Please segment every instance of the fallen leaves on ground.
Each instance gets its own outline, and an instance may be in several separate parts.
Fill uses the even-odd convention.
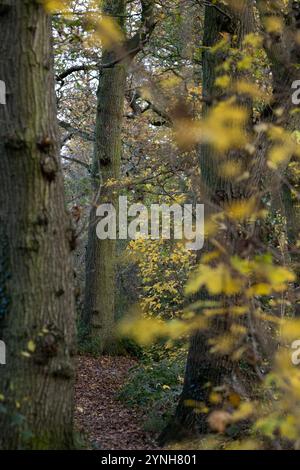
[[[75,425],[78,432],[86,437],[92,448],[107,450],[151,450],[156,448],[154,441],[148,433],[143,430],[143,423],[145,419],[142,411],[125,407],[117,398],[117,394],[128,376],[128,370],[137,363],[132,358],[103,356],[99,358],[85,357],[79,357],[77,363],[77,377],[75,389]]]

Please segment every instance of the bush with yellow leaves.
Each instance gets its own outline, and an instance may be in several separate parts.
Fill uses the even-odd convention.
[[[185,248],[184,242],[173,242],[166,240],[153,240],[140,237],[136,240],[133,240],[128,244],[127,251],[131,259],[136,262],[139,270],[141,282],[140,293],[140,304],[143,314],[149,317],[159,318],[167,320],[180,318],[185,303],[184,288],[195,259],[195,254]]]

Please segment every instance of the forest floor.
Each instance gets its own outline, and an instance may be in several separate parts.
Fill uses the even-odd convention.
[[[143,430],[143,423],[145,419],[143,412],[137,409],[127,408],[117,397],[119,390],[128,378],[129,369],[137,364],[134,359],[126,357],[113,357],[105,356],[98,358],[80,356],[77,362],[77,377],[75,391],[75,423],[77,431],[86,438],[90,448],[112,450],[152,450],[156,448],[153,438]]]

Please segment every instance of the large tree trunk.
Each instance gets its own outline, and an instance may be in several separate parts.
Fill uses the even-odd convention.
[[[207,413],[198,413],[195,407],[195,403],[209,404],[209,396],[213,387],[222,386],[224,382],[231,383],[235,373],[235,366],[228,356],[216,355],[211,354],[208,342],[211,337],[226,331],[226,322],[217,318],[212,331],[197,331],[191,338],[186,368],[183,390],[174,417],[159,438],[159,443],[163,446],[166,442],[178,441],[208,432]],[[217,67],[224,60],[223,53],[211,53],[209,49],[222,39],[221,33],[227,33],[238,38],[240,47],[245,36],[254,30],[253,6],[251,0],[247,0],[242,8],[237,12],[222,5],[222,12],[228,12],[228,16],[212,6],[205,6],[205,16],[203,44],[205,47],[203,55],[203,97],[206,104],[204,111],[204,115],[220,96],[220,91],[215,85]],[[223,204],[235,198],[242,197],[242,190],[240,186],[233,187],[229,180],[222,178],[218,171],[219,156],[211,145],[201,145],[198,152],[201,175],[201,185],[208,202],[206,206],[206,218],[213,211],[212,207],[218,205],[221,209]],[[203,300],[208,299],[210,295],[205,291],[201,291],[198,296]],[[205,250],[210,250],[209,243],[206,243]],[[249,107],[249,103],[243,102],[243,106]]]
[[[267,2],[260,0],[256,2],[261,18],[274,15],[282,17],[283,31],[279,34],[265,34],[264,46],[271,64],[273,83],[273,99],[267,116],[262,116],[264,121],[282,126],[290,131],[298,130],[298,113],[292,113],[293,106],[291,98],[293,81],[297,79],[297,65],[300,55],[299,44],[297,40],[300,23],[299,2],[289,1],[289,15],[284,15],[284,2]],[[175,415],[175,420],[162,436],[162,441],[186,436],[190,433],[207,433],[207,427],[205,415],[194,413],[194,406],[187,407],[187,400],[193,400],[208,403],[208,396],[209,388],[204,386],[208,382],[214,386],[222,385],[230,375],[234,376],[236,371],[234,365],[224,357],[219,357],[218,361],[209,354],[207,343],[207,335],[199,331],[192,338],[188,357],[184,387],[180,402]],[[258,185],[266,169],[265,162],[272,143],[262,134],[255,155],[249,163],[250,178],[244,191],[228,182],[218,175],[214,161],[214,150],[208,146],[201,146],[199,157],[203,180],[211,201],[222,207],[222,203],[237,198],[249,197],[254,194],[258,194]],[[211,46],[216,42],[217,37],[224,26],[226,32],[231,34],[239,31],[240,41],[245,34],[252,31],[253,17],[251,10],[251,0],[246,0],[240,4],[243,8],[238,12],[240,19],[240,26],[238,31],[232,21],[233,15],[226,16],[212,6],[206,8],[204,46]],[[215,78],[215,67],[218,63],[218,58],[207,50],[203,53],[203,95],[208,102],[216,97],[214,86]],[[299,229],[299,216],[285,190],[283,200],[287,215],[290,219],[288,223],[287,230],[290,241],[295,243]],[[269,173],[267,182],[270,193],[277,190],[269,185],[275,179]],[[277,189],[280,193],[281,180],[280,176],[285,170],[284,164],[278,172],[279,176]],[[281,108],[282,112],[279,119],[274,111]],[[220,332],[221,325],[216,324],[215,331]],[[293,259],[298,263],[296,251]]]
[[[111,179],[118,180],[120,176],[121,156],[121,137],[127,74],[128,68],[135,56],[144,46],[150,37],[155,26],[154,17],[154,0],[141,0],[141,24],[136,33],[121,44],[115,44],[103,50],[102,60],[104,64],[115,64],[110,67],[100,68],[99,75],[98,101],[96,121],[96,138],[93,167],[93,183],[95,192],[94,205],[91,209],[86,260],[86,278],[84,311],[83,318],[87,334],[91,341],[91,346],[100,353],[114,351],[116,346],[114,338],[115,304],[116,285],[115,280],[116,254],[116,240],[99,240],[96,235],[96,210],[98,205],[104,203],[112,203],[118,210],[118,192],[110,189],[106,184]],[[126,37],[125,30],[126,0],[104,0],[103,5],[104,14],[111,16],[116,21]]]
[[[300,129],[300,117],[297,108],[292,99],[292,94],[294,90],[292,86],[294,82],[299,80],[300,45],[298,39],[300,28],[300,1],[289,0],[287,14],[283,14],[287,4],[282,0],[267,3],[262,0],[257,0],[257,6],[262,24],[270,16],[278,16],[282,22],[282,30],[279,34],[265,33],[264,46],[271,65],[273,84],[273,100],[268,119],[272,122],[281,126],[291,133]],[[297,246],[300,230],[300,206],[298,198],[293,195],[293,189],[297,184],[297,178],[287,167],[290,160],[286,160],[272,177],[273,183],[273,198],[274,208],[280,210],[286,218],[287,254],[297,277],[295,284],[298,288],[300,284],[300,258]],[[276,108],[282,111],[280,119],[272,113]],[[300,316],[299,303],[295,303],[295,315]]]
[[[115,315],[115,293],[116,289],[115,278],[116,240],[98,240],[96,233],[96,209],[99,204],[106,203],[112,203],[117,208],[118,197],[108,188],[104,187],[109,179],[117,180],[120,174],[121,154],[121,137],[126,85],[127,68],[125,63],[121,63],[100,71],[99,77],[98,100],[96,122],[96,140],[94,154],[93,174],[95,194],[94,205],[91,210],[86,261],[86,278],[85,291],[84,322],[93,345],[100,352],[108,352],[114,347],[113,334]],[[103,7],[104,13],[120,19],[119,24],[124,27],[125,4],[123,0],[118,1],[106,0]],[[103,55],[103,63],[111,63],[116,57],[116,51],[104,50]]]
[[[71,447],[73,442],[72,418],[73,412],[73,399],[74,309],[72,282],[73,275],[70,251],[73,237],[70,223],[65,210],[63,182],[59,159],[59,150],[51,40],[51,23],[41,4],[34,0],[0,0],[0,78],[6,82],[7,104],[0,106],[0,337],[5,341],[7,349],[7,365],[1,366],[0,383],[0,393],[4,395],[4,406],[7,413],[0,413],[0,448],[5,449],[30,448],[35,449],[62,449]]]

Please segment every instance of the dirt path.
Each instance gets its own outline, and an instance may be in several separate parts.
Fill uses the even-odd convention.
[[[155,449],[155,444],[148,434],[143,429],[143,414],[137,410],[127,409],[116,397],[118,391],[128,377],[128,371],[136,362],[130,358],[122,357],[105,357],[98,358],[79,357],[77,365],[77,378],[75,390],[75,418],[76,430],[85,435],[93,448],[113,450],[124,450]]]

